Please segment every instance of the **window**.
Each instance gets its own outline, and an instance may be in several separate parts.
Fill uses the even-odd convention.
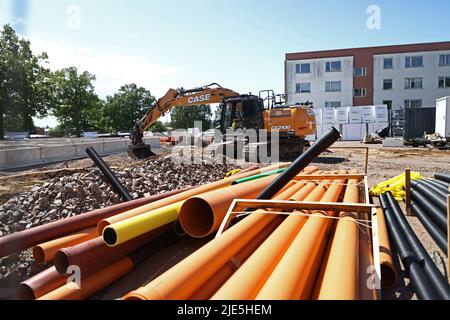
[[[326,72],[340,72],[341,70],[341,61],[334,61],[330,62],[326,62]]]
[[[354,90],[354,96],[357,97],[365,97],[366,95],[366,90],[367,92],[366,88],[358,88]]]
[[[423,67],[423,56],[409,56],[405,58],[405,67],[408,68],[414,68]]]
[[[440,55],[439,64],[441,66],[450,66],[450,54],[443,54],[445,55]]]
[[[384,103],[382,104],[387,106],[388,110],[392,110],[392,100],[385,100],[382,102]]]
[[[422,100],[405,100],[405,108],[418,108],[422,107]]]
[[[300,64],[296,64],[296,73],[305,74],[309,74],[310,72],[310,63],[302,63]]]
[[[423,78],[406,78],[405,81],[405,89],[422,89],[423,87]]]
[[[337,82],[326,82],[326,92],[340,92],[341,90],[341,82],[339,81],[335,81]]]
[[[341,106],[341,102],[339,101],[333,101],[329,102],[326,102],[325,104],[325,108],[340,108]]]
[[[385,70],[389,69],[393,69],[393,58],[384,58],[384,68]]]
[[[359,68],[355,68],[354,75],[357,77],[363,77],[367,76],[367,68],[365,67],[361,67]]]
[[[450,88],[450,77],[439,77],[439,88]]]
[[[310,93],[311,91],[311,87],[310,83],[299,83],[297,84],[296,85],[296,93]]]
[[[392,90],[393,88],[393,80],[391,79],[384,79],[383,82],[383,90]]]

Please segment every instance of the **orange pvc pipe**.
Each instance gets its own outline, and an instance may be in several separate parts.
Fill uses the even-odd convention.
[[[192,296],[199,289],[217,272],[277,217],[273,215],[264,214],[262,209],[253,213],[246,218],[223,233],[220,237],[213,240],[182,261],[172,268],[145,286],[138,289],[128,294],[123,298],[126,300],[185,300]],[[288,197],[298,190],[299,186],[298,183],[287,190],[283,193]],[[280,196],[278,200],[287,200]]]
[[[219,189],[231,185],[236,180],[248,177],[265,172],[269,172],[279,168],[287,167],[289,164],[278,164],[276,165],[272,165],[267,167],[244,173],[240,173],[225,179],[190,190],[184,192],[159,201],[143,206],[103,220],[98,223],[97,229],[99,235],[102,235],[104,228],[110,225],[136,216],[156,209],[182,201],[194,196],[207,192]]]
[[[60,275],[57,271],[55,267],[51,267],[38,274],[27,280],[20,283],[18,290],[20,300],[34,300],[41,297],[50,292],[64,285],[67,281],[68,276]]]
[[[256,197],[279,176],[275,175],[269,177],[263,178],[256,181],[252,181],[225,188],[198,195],[187,200],[180,209],[179,218],[181,225],[188,235],[194,238],[204,238],[218,230],[231,204],[234,199],[251,199]]]
[[[213,296],[211,300],[249,300],[254,299],[263,285],[277,265],[292,242],[307,220],[305,216],[299,216],[291,215],[280,226],[258,249],[246,262]],[[308,184],[293,196],[290,197],[291,200],[302,201],[319,201],[325,193],[328,181],[324,181],[318,186],[313,182]]]
[[[43,265],[53,261],[54,256],[57,251],[63,248],[70,247],[74,246],[83,242],[88,241],[97,237],[97,231],[96,227],[92,227],[78,232],[71,235],[47,242],[39,245],[33,248],[33,256],[36,263]]]
[[[126,257],[112,264],[100,271],[82,280],[78,289],[74,283],[67,284],[39,298],[38,300],[82,300],[88,298],[97,292],[101,290],[119,279],[132,270],[133,264],[130,258]]]
[[[370,288],[368,283],[372,283],[373,276],[374,270],[374,262],[372,253],[372,249],[371,232],[369,228],[362,226],[359,232],[359,240],[360,244],[359,249],[359,291],[359,300],[377,300],[377,294],[375,288]],[[366,214],[362,214],[361,217],[364,220],[369,220],[369,216]]]
[[[316,293],[314,298],[320,300],[358,300],[359,296],[359,226],[357,222],[358,218],[358,213],[350,213],[342,212],[340,215],[341,220],[337,222],[336,230],[332,242],[328,259],[326,263],[324,273],[320,280],[316,283]],[[359,203],[359,195],[358,180],[349,180],[344,201],[346,203]],[[350,172],[357,175],[358,170]]]
[[[233,258],[229,261],[200,288],[194,295],[189,298],[189,300],[209,300],[217,290],[228,280],[251,255],[270,235],[283,221],[283,217],[280,216],[273,220],[270,224]]]
[[[315,211],[309,218],[299,233],[294,236],[295,238],[274,270],[257,295],[255,299],[262,300],[288,300],[309,299],[313,289],[313,285],[319,270],[320,265],[327,243],[327,236],[332,226],[332,220],[322,218],[323,215],[333,216],[337,213],[330,212],[326,213],[319,211]],[[330,186],[321,200],[323,202],[337,202],[341,193],[344,188],[345,179],[336,179]],[[347,171],[340,171],[339,174],[345,174]]]
[[[398,274],[393,261],[389,238],[387,230],[385,217],[384,212],[381,208],[378,208],[377,213],[379,245],[380,245],[380,253],[381,275],[381,284],[382,288],[390,288],[394,286],[397,282]]]

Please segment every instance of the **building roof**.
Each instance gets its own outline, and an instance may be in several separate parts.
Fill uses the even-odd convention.
[[[365,54],[375,55],[380,54],[393,54],[415,52],[450,50],[450,40],[445,42],[421,43],[413,44],[395,45],[383,46],[369,47],[353,48],[332,50],[316,51],[293,53],[286,53],[286,61],[328,58],[350,56]]]

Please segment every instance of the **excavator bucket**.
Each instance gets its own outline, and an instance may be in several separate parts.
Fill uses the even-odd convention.
[[[151,147],[150,145],[144,144],[141,144],[137,145],[130,145],[128,148],[128,154],[132,159],[139,160],[147,159],[148,158],[157,156],[156,154],[152,152]]]

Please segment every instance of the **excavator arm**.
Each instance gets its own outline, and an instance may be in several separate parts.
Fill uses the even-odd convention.
[[[223,103],[226,98],[230,97],[239,96],[239,94],[229,89],[224,88],[215,83],[202,87],[188,90],[182,89],[179,90],[171,89],[151,107],[149,113],[136,124],[131,134],[132,145],[130,147],[128,151],[129,155],[135,159],[140,159],[147,158],[154,155],[149,146],[144,144],[143,139],[144,132],[148,129],[162,117],[169,112],[175,107],[188,107],[209,104]]]

